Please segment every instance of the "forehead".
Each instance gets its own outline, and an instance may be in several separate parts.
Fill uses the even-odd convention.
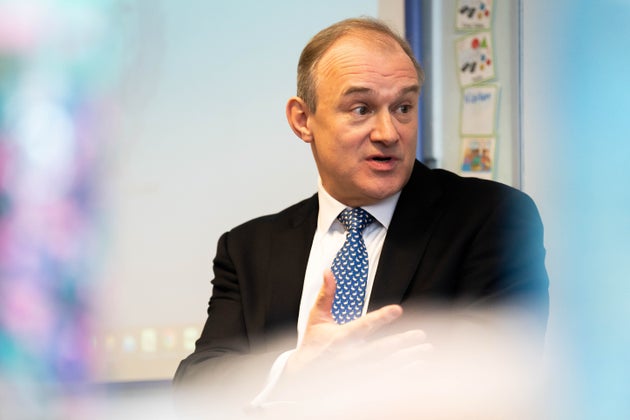
[[[415,66],[399,44],[394,40],[384,35],[376,33],[354,33],[345,35],[336,40],[320,59],[315,68],[315,77],[317,81],[318,89],[334,86],[340,88],[343,83],[353,83],[365,80],[384,82],[392,82],[404,80],[409,83],[418,82],[418,77]]]

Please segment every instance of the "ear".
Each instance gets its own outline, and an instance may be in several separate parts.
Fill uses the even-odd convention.
[[[290,98],[286,107],[286,116],[289,124],[295,134],[305,142],[308,143],[312,142],[313,136],[308,123],[310,112],[308,105],[300,98],[295,96]]]

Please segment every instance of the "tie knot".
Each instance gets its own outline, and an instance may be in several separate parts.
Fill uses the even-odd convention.
[[[351,209],[347,208],[339,214],[338,219],[344,226],[348,232],[356,232],[360,234],[364,230],[366,226],[373,222],[373,218],[368,212],[361,208],[353,208]]]

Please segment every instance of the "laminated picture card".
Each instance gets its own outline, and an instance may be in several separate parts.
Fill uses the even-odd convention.
[[[491,32],[487,31],[468,35],[456,41],[456,58],[458,78],[461,87],[466,87],[496,78],[495,77],[495,69],[492,44],[493,45]]]
[[[483,137],[464,137],[462,140],[462,149],[460,171],[460,175],[465,176],[476,177],[486,179],[492,179],[495,162],[495,147],[496,139],[493,137],[481,138]]]
[[[456,15],[456,30],[473,30],[490,29],[492,25],[493,11],[492,0],[460,0],[457,2]]]
[[[462,89],[462,99],[460,119],[460,134],[463,136],[494,136],[496,128],[498,104],[499,87],[496,85],[482,85]]]

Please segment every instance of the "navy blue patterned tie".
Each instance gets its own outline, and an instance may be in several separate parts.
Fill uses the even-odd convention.
[[[344,324],[361,316],[364,304],[366,289],[368,269],[368,256],[362,234],[363,230],[374,220],[372,216],[362,208],[353,208],[342,211],[337,219],[346,227],[346,240],[334,259],[331,269],[337,282],[337,286],[332,308],[332,316],[338,324]]]

